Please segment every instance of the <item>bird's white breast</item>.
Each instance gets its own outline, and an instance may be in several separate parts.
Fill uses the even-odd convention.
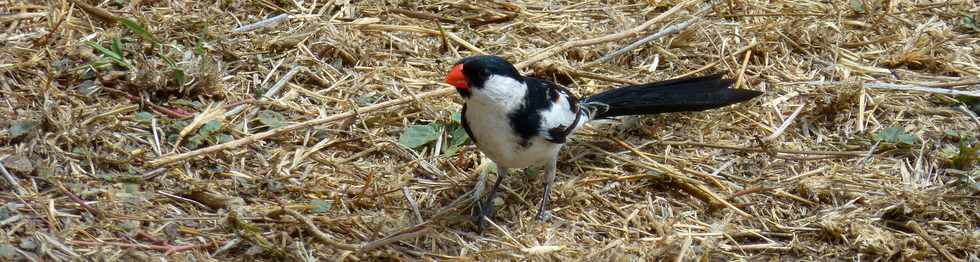
[[[483,88],[473,93],[467,102],[466,118],[479,148],[487,157],[506,168],[521,168],[544,163],[552,157],[556,156],[562,145],[547,141],[541,136],[535,136],[526,143],[522,145],[522,138],[514,131],[507,113],[512,112],[522,106],[527,89],[525,84],[508,77],[492,76],[484,84]]]
[[[557,154],[562,145],[547,141],[541,136],[536,136],[529,140],[526,146],[522,145],[522,138],[516,134],[511,126],[506,112],[495,107],[480,103],[468,103],[466,117],[479,148],[486,156],[501,166],[507,168],[522,168],[543,163]]]

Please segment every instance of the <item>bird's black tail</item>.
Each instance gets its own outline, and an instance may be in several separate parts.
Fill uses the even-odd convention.
[[[720,75],[710,75],[708,76],[669,80],[665,81],[617,88],[584,98],[581,103],[594,112],[593,119],[604,118],[627,115],[641,115],[671,112],[694,111],[699,111],[721,107],[748,100],[762,94],[758,91],[727,88],[734,82],[729,79],[722,79]]]

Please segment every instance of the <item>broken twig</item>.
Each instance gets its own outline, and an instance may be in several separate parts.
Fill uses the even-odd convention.
[[[771,141],[779,137],[789,126],[795,119],[806,105],[802,105],[796,109],[787,119],[785,119],[783,123],[770,135],[761,139],[763,141]]]
[[[668,10],[636,27],[617,33],[594,38],[572,41],[553,46],[542,51],[515,65],[518,68],[524,68],[529,65],[562,52],[578,47],[587,46],[610,42],[619,40],[637,35],[644,30],[680,10],[697,1],[689,0],[678,4]]]
[[[323,243],[331,246],[338,249],[349,250],[357,250],[360,248],[358,246],[340,242],[332,239],[328,236],[315,225],[312,221],[296,211],[286,208],[282,208],[282,212],[283,212],[291,216],[295,219],[301,221],[305,228],[313,234],[319,241]]]
[[[26,191],[10,173],[8,171],[4,166],[2,162],[8,156],[3,156],[5,157],[0,157],[0,172],[2,172],[4,176],[7,181],[14,189],[16,194],[19,195],[25,195]]]
[[[625,47],[603,56],[596,60],[583,65],[582,68],[588,68],[605,62],[613,58],[636,48],[649,42],[663,37],[668,35],[677,33],[685,29],[700,18],[697,16],[710,9],[710,5],[704,7],[696,13],[694,17],[688,20],[678,24],[672,25],[657,32],[649,36],[643,38]]]
[[[925,240],[928,244],[939,252],[943,257],[949,261],[957,262],[962,261],[951,254],[940,244],[936,240],[929,236],[927,232],[915,221],[909,221],[906,225],[911,228],[914,232]]]
[[[178,252],[186,251],[204,247],[208,247],[212,245],[208,244],[203,244],[183,245],[175,246],[168,244],[158,245],[136,244],[113,242],[99,242],[89,241],[73,240],[71,244],[94,246],[109,245],[122,247],[137,248],[148,249],[153,250],[164,251],[165,256]]]
[[[951,95],[959,95],[975,97],[980,97],[980,91],[968,91],[940,88],[928,87],[915,85],[875,82],[873,83],[865,83],[864,87],[879,89],[900,90],[907,91],[911,91],[931,93]]]
[[[289,16],[288,14],[282,14],[263,20],[262,20],[252,24],[246,25],[231,30],[236,33],[241,33],[248,32],[256,30],[263,28],[270,27],[274,26],[286,20]]]
[[[66,196],[74,202],[80,205],[84,209],[90,213],[98,219],[103,218],[103,213],[95,209],[89,205],[85,203],[85,201],[80,198],[69,190],[63,185],[59,184],[58,186]]]

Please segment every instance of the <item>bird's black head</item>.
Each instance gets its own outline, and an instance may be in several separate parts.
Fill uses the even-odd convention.
[[[519,82],[523,82],[523,78],[515,67],[510,63],[501,57],[489,55],[481,55],[463,58],[456,63],[448,75],[446,81],[455,87],[459,93],[465,97],[468,97],[472,88],[480,89],[491,76],[500,76],[509,77]]]

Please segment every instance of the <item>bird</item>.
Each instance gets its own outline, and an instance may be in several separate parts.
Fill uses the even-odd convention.
[[[591,121],[631,115],[646,115],[674,112],[699,111],[722,107],[749,100],[762,94],[758,91],[728,88],[734,82],[729,79],[723,79],[721,74],[684,78],[620,87],[579,98],[564,87],[551,81],[522,75],[515,66],[502,57],[493,55],[476,55],[463,58],[454,63],[444,80],[454,88],[464,101],[461,111],[461,125],[479,150],[496,165],[497,177],[485,201],[477,201],[476,220],[481,231],[488,219],[494,216],[495,208],[492,202],[509,170],[533,167],[544,167],[542,179],[543,194],[538,206],[537,218],[544,223],[551,215],[547,210],[550,192],[556,176],[559,153],[571,135]]]

